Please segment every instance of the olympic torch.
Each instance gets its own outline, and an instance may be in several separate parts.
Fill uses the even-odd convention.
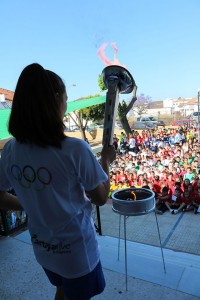
[[[104,84],[108,90],[106,95],[105,112],[104,122],[103,137],[102,143],[104,146],[107,137],[110,145],[114,144],[113,143],[113,137],[115,124],[118,108],[119,98],[119,94],[128,94],[132,92],[135,85],[135,82],[132,76],[127,69],[121,66],[117,65],[110,65],[103,69],[102,73],[102,77]]]

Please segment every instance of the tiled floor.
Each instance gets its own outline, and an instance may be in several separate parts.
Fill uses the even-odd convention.
[[[166,211],[163,215],[157,215],[158,225],[160,231],[161,241],[164,248],[173,249],[179,251],[187,252],[193,254],[200,255],[200,232],[199,228],[200,218],[200,214],[195,215],[191,212],[176,214],[178,215],[173,215]],[[156,246],[160,246],[158,231],[155,214],[154,212],[149,214],[141,216],[132,217],[128,217],[126,222],[127,224],[127,240]],[[119,237],[119,215],[112,211],[112,205],[110,200],[109,203],[104,206],[100,208],[102,231],[103,235],[114,237]],[[121,226],[121,227],[123,231],[123,226]]]

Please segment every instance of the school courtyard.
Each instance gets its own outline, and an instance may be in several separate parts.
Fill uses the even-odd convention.
[[[131,300],[135,299],[140,300],[146,299],[151,300],[157,299],[162,300],[196,300],[200,298],[200,232],[199,228],[200,220],[200,214],[194,214],[192,211],[188,212],[182,212],[176,215],[166,212],[162,215],[156,215],[152,212],[145,215],[125,217],[114,212],[112,208],[112,199],[109,199],[106,205],[100,208],[100,223],[98,223],[94,209],[94,218],[98,228],[101,224],[101,231],[102,235],[97,234],[101,255],[102,264],[107,284],[104,293],[93,298],[99,300],[120,300],[124,299]],[[1,256],[0,267],[0,300],[9,300],[13,299],[20,300],[49,300],[54,299],[55,288],[50,285],[42,269],[35,260],[28,231],[26,230],[13,235],[5,237],[0,237],[0,252]],[[101,131],[95,140],[90,140],[94,153],[98,153],[101,148]],[[125,253],[124,230],[124,223],[126,224],[127,266],[127,271],[125,268]]]

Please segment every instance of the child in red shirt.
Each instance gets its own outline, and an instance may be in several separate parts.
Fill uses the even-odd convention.
[[[161,192],[160,179],[158,175],[156,175],[154,180],[153,181],[153,186],[156,191],[156,193],[160,193]]]
[[[162,193],[158,194],[158,196],[156,206],[156,213],[161,214],[162,214],[166,211],[171,209],[170,206],[171,200],[170,191],[169,193],[169,188],[166,186],[165,185],[162,189]]]
[[[127,178],[126,173],[125,175],[123,170],[120,170],[120,171],[117,176],[117,181],[120,182],[124,182]]]
[[[172,199],[170,207],[170,212],[173,214],[177,214],[179,211],[178,210],[183,203],[182,196],[182,190],[180,188],[176,188],[174,192],[174,194],[173,194],[171,199]]]
[[[148,182],[148,185],[151,191],[152,190],[155,194],[156,197],[156,192],[153,186],[153,183],[152,182]]]
[[[200,179],[198,179],[194,184],[194,193],[197,194],[198,194],[198,190],[200,189]]]
[[[182,204],[181,202],[179,206],[177,209],[173,210],[172,214],[176,214],[180,212],[183,208],[183,211],[187,211],[191,210],[190,208],[192,204],[192,198],[190,196],[190,192],[187,190],[186,189],[183,193],[182,198],[181,196],[182,200]]]
[[[188,212],[186,211],[191,211],[193,208],[193,203],[192,203],[194,198],[194,194],[192,193],[192,189],[194,188],[190,187],[193,185],[189,185],[188,188],[189,189],[184,191],[182,199],[183,199],[183,204],[181,208],[181,205],[179,209],[181,210],[183,207],[183,211]]]
[[[193,199],[195,195],[194,187],[192,183],[191,182],[188,186],[188,189],[187,190],[189,191],[190,197],[191,198]]]
[[[184,191],[188,189],[188,185],[190,184],[190,180],[186,178],[185,180],[184,178],[183,185],[183,189]]]
[[[168,187],[172,188],[170,187],[174,186],[175,182],[174,177],[173,179],[173,174],[171,171],[168,175],[168,178],[166,182]]]
[[[190,196],[190,191],[188,186],[188,190],[187,190],[183,192],[183,198],[182,196],[183,200],[184,204],[185,202],[185,205],[190,206],[188,205],[192,204],[192,200]]]
[[[197,193],[195,194],[193,202],[192,201],[194,208],[194,212],[196,215],[199,211],[200,207],[200,187],[197,191]]]

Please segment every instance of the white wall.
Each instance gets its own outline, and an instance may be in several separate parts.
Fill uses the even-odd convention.
[[[5,102],[5,95],[4,94],[0,94],[0,102]]]

